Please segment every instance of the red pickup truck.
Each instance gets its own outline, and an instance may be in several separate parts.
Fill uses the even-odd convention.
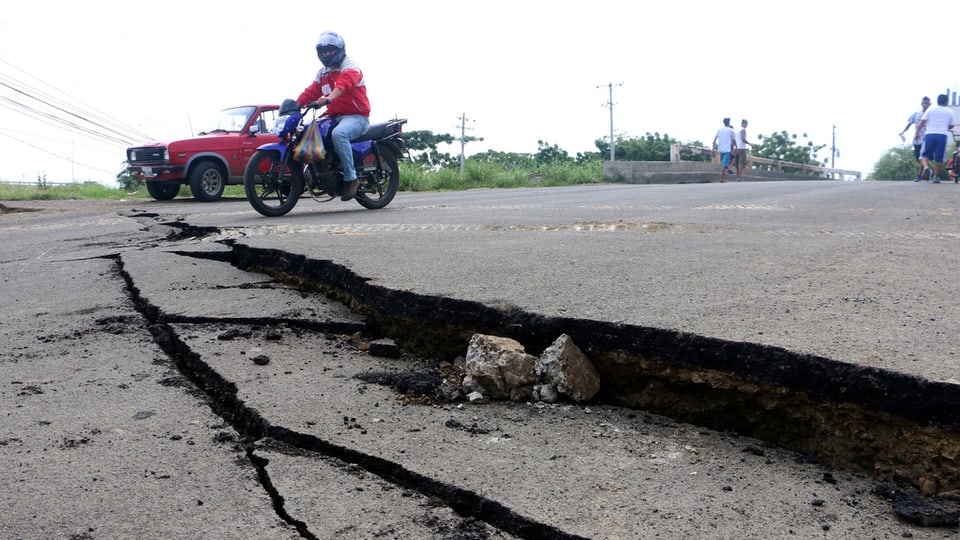
[[[189,185],[193,197],[202,201],[216,201],[221,197],[226,185],[242,184],[246,164],[259,146],[280,140],[272,133],[278,114],[279,105],[248,105],[226,109],[220,112],[216,127],[191,138],[166,142],[151,142],[127,149],[127,170],[144,180],[150,195],[157,200],[169,200],[175,198],[182,184]]]

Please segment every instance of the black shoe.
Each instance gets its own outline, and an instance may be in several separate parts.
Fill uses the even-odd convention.
[[[354,181],[344,183],[343,188],[341,195],[341,201],[348,201],[354,199],[356,195],[359,184],[359,180],[352,180]]]

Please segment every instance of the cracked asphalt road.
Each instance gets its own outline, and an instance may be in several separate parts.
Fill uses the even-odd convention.
[[[533,197],[518,205],[515,191],[481,194],[482,207],[515,216],[510,219],[452,221],[438,194],[404,196],[388,212],[349,212],[304,201],[287,220],[257,220],[243,200],[206,205],[182,201],[167,203],[5,203],[38,210],[0,214],[2,364],[0,455],[8,467],[0,482],[5,511],[0,519],[0,536],[12,538],[302,538],[640,538],[733,537],[942,538],[956,535],[956,528],[922,528],[897,518],[889,501],[872,493],[878,481],[862,473],[838,470],[764,443],[618,407],[498,403],[477,406],[409,400],[387,387],[361,381],[358,374],[431,371],[441,359],[372,357],[364,350],[363,319],[322,295],[295,290],[263,275],[241,271],[214,256],[231,248],[216,241],[227,238],[347,262],[355,273],[387,285],[548,311],[561,309],[598,317],[616,309],[585,276],[617,262],[610,258],[565,258],[582,280],[565,302],[550,301],[557,281],[572,274],[550,265],[518,295],[481,276],[499,264],[501,275],[530,276],[518,270],[517,253],[546,257],[543,242],[523,242],[523,231],[591,234],[683,231],[709,235],[731,224],[687,220],[676,201],[645,205],[652,217],[618,229],[615,204],[572,204],[563,219],[554,219],[557,208]],[[696,312],[707,321],[699,322],[665,310],[657,292],[639,285],[651,298],[644,316],[710,335],[745,339],[762,334],[780,346],[816,332],[801,322],[749,323],[738,305],[705,302]],[[828,304],[830,322],[870,319],[856,310],[876,304],[892,311],[882,290],[845,298],[816,271],[805,278],[809,285],[783,279],[777,298],[812,296],[801,308]],[[862,332],[845,340],[804,340],[802,347],[884,365],[897,365],[902,340],[872,331],[878,346],[864,353]],[[956,229],[934,227],[887,233],[880,227],[865,232],[871,243],[956,243]],[[903,368],[949,381],[957,365],[933,366],[954,338],[930,339],[909,348],[921,358]],[[675,278],[694,282],[712,269],[692,256],[685,238],[676,238],[670,251],[678,261]],[[369,239],[372,247],[424,231],[466,236],[427,237],[434,245],[403,243],[408,259],[385,257],[358,244]],[[777,212],[796,192],[769,201],[697,203],[696,209]],[[861,238],[819,227],[787,227],[783,220],[768,235],[780,238]],[[719,249],[706,255],[737,288],[749,279],[730,270]],[[935,337],[952,321],[953,307],[936,305]],[[219,228],[212,236],[177,235],[182,225]],[[740,324],[719,325],[709,317],[719,312],[737,312]],[[617,200],[652,191],[616,185]],[[941,198],[928,202],[938,215],[956,205]],[[784,272],[770,261],[752,261],[766,272]],[[486,262],[470,267],[463,258],[469,252]],[[681,199],[698,187],[672,186]],[[798,249],[801,259],[826,247]],[[773,280],[761,280],[757,288],[768,293]],[[743,303],[755,302],[759,293],[747,291]],[[602,240],[623,250],[622,238]],[[909,294],[933,296],[927,286]]]

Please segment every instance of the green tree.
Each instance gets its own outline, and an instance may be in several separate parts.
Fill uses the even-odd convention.
[[[666,134],[662,135],[658,133],[651,134],[647,133],[643,138],[627,138],[617,137],[615,155],[616,160],[637,161],[670,161],[670,147],[680,142]],[[609,156],[609,142],[604,139],[596,139],[595,144],[599,151],[597,158],[601,156]],[[695,155],[683,158],[686,160],[695,161],[710,161],[708,156]],[[704,146],[700,141],[685,143],[694,146]]]
[[[602,162],[602,154],[599,152],[578,152],[575,158],[575,163],[578,165],[587,165],[591,164],[595,162]]]
[[[819,161],[817,153],[827,145],[816,145],[807,139],[807,134],[802,134],[803,144],[799,144],[799,137],[795,134],[789,134],[786,130],[768,136],[758,135],[761,144],[751,150],[754,156],[788,162],[817,166],[822,166],[827,163]]]
[[[678,142],[665,134],[661,136],[658,132],[651,135],[648,131],[644,137],[638,138],[629,138],[617,137],[615,149],[615,159],[630,161],[670,161],[670,146]],[[601,155],[609,155],[609,141],[604,139],[596,139],[595,144]]]
[[[426,168],[439,168],[447,166],[455,162],[459,163],[459,158],[455,159],[448,153],[443,153],[438,150],[438,144],[452,144],[457,140],[452,134],[438,134],[425,130],[419,131],[411,131],[403,133],[404,146],[410,156],[410,161]]]
[[[538,150],[534,157],[537,165],[555,164],[566,163],[574,161],[565,150],[560,149],[556,144],[552,145],[542,140],[537,140]]]
[[[502,170],[510,170],[520,168],[533,168],[536,164],[535,158],[529,154],[523,153],[504,152],[491,150],[470,156],[467,160],[486,164],[498,165]],[[456,166],[459,167],[459,162]]]
[[[878,180],[907,180],[915,178],[918,170],[916,159],[914,155],[912,147],[907,147],[902,146],[892,148],[886,151],[875,164],[873,170],[868,176],[869,179]]]

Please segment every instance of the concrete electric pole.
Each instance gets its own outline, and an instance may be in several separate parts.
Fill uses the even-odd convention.
[[[609,90],[609,97],[607,102],[605,105],[610,109],[610,160],[615,161],[615,143],[614,134],[613,111],[613,106],[614,104],[612,94],[614,86],[622,86],[622,83],[617,83],[615,84],[611,82],[606,85]],[[597,88],[603,87],[605,85],[598,85]]]
[[[833,123],[832,130],[831,158],[831,168],[835,168],[835,158],[839,156],[839,150],[836,145],[836,125]]]
[[[462,113],[459,127],[461,131],[460,142],[461,146],[460,159],[460,173],[463,174],[465,166],[465,151],[466,137],[465,133],[466,125],[468,119],[465,115],[465,113]]]

